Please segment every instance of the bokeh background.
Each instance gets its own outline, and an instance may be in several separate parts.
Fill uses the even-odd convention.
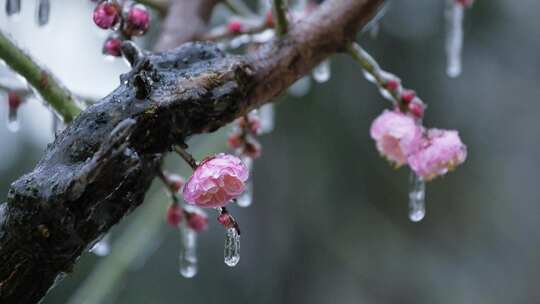
[[[444,33],[444,0],[394,1],[382,21],[377,39],[362,34],[358,41],[377,58],[382,67],[397,74],[428,103],[425,122],[429,126],[458,129],[470,152],[466,163],[456,171],[427,185],[427,217],[420,223],[410,223],[407,217],[408,170],[395,170],[380,158],[368,133],[370,122],[388,105],[378,94],[376,88],[363,79],[359,66],[344,55],[332,57],[332,77],[326,84],[313,84],[303,98],[284,94],[278,100],[275,132],[263,137],[263,157],[254,164],[255,202],[249,209],[231,208],[242,225],[242,256],[239,265],[232,269],[222,264],[223,229],[214,223],[199,238],[199,274],[193,279],[183,279],[177,272],[179,233],[164,223],[164,210],[169,202],[158,186],[148,194],[146,204],[113,229],[113,248],[110,256],[101,258],[85,253],[73,272],[50,293],[43,303],[89,303],[101,297],[103,303],[414,303],[540,303],[540,206],[539,202],[540,108],[540,36],[539,1],[479,0],[466,15],[463,76],[453,80],[445,76]],[[52,1],[51,23],[43,29],[35,26],[35,1],[23,1],[23,14],[11,19],[0,11],[0,29],[8,32],[61,79],[71,89],[85,97],[101,98],[118,85],[118,74],[129,70],[122,60],[106,61],[99,52],[106,33],[93,26],[90,16],[93,4],[89,1]],[[5,197],[11,182],[33,168],[51,137],[51,116],[37,100],[31,100],[21,108],[21,132],[13,133],[0,127],[0,197]],[[193,144],[199,157],[224,149],[225,132],[195,137]],[[170,157],[169,169],[187,172],[177,158]],[[6,125],[7,104],[0,105],[0,124]],[[140,43],[151,49],[151,38]]]

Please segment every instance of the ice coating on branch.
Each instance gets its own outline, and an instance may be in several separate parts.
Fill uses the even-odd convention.
[[[91,248],[90,251],[91,252],[96,255],[101,257],[106,256],[110,253],[111,249],[111,238],[110,234],[107,234]]]
[[[404,165],[407,161],[407,157],[418,149],[421,143],[422,137],[422,127],[417,124],[413,118],[397,111],[393,111],[385,110],[380,116],[375,119],[371,126],[370,133],[371,137],[375,140],[377,149],[385,158],[399,166]]]
[[[199,165],[185,185],[183,191],[183,196],[186,202],[202,207],[208,208],[213,207],[221,207],[226,205],[233,199],[239,196],[245,189],[245,183],[249,175],[249,171],[245,164],[237,157],[222,153],[205,160]]]
[[[312,75],[315,81],[319,83],[323,83],[328,81],[330,78],[331,74],[331,70],[330,61],[328,60],[324,60],[318,65],[313,69]]]
[[[253,182],[249,180],[246,184],[246,188],[244,192],[237,198],[237,205],[240,207],[248,207],[252,204],[253,200]]]
[[[48,23],[49,19],[50,11],[50,0],[39,0],[37,8],[37,22],[39,26],[44,26]]]
[[[11,16],[20,12],[21,8],[21,0],[6,0],[6,14],[9,16]]]
[[[8,93],[8,115],[7,124],[8,130],[12,132],[16,132],[19,130],[20,126],[18,115],[18,110],[21,105],[23,101],[23,100],[19,94],[13,91],[12,91]]]
[[[422,220],[425,216],[426,212],[425,207],[425,181],[420,177],[411,171],[410,175],[409,194],[409,219],[414,222],[418,222]]]
[[[444,174],[453,169],[465,161],[467,154],[466,146],[462,142],[457,131],[453,130],[430,129],[422,142],[421,147],[417,152],[409,156],[408,161],[411,168],[418,176],[427,181]]]

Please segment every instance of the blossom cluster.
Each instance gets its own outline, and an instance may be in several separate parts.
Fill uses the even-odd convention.
[[[407,164],[418,176],[427,181],[439,176],[443,175],[465,161],[467,154],[466,146],[462,142],[457,131],[453,130],[431,129],[426,129],[411,115],[395,110],[391,111],[385,110],[380,116],[375,119],[371,126],[370,132],[371,136],[375,141],[377,149],[380,153],[383,156],[398,167]]]

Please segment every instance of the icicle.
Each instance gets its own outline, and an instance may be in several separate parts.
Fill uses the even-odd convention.
[[[181,246],[179,256],[179,271],[182,276],[186,278],[190,278],[194,277],[197,273],[197,262],[196,245],[197,233],[193,229],[189,228],[185,225],[180,228]]]
[[[259,116],[261,125],[260,128],[260,134],[266,134],[272,132],[274,128],[275,122],[275,118],[274,105],[273,103],[269,103],[264,105],[259,109]]]
[[[411,171],[410,175],[409,196],[409,219],[414,222],[420,222],[424,217],[426,212],[425,207],[425,182],[422,178],[418,177],[415,173]]]
[[[226,232],[225,244],[224,249],[224,261],[226,265],[232,267],[236,266],[240,259],[240,236],[235,228],[228,228]]]
[[[306,76],[302,78],[301,78],[295,82],[292,86],[289,87],[288,92],[291,95],[295,97],[302,97],[306,95],[309,91],[311,87],[311,81],[310,77]]]
[[[38,0],[37,11],[37,22],[39,26],[44,26],[48,23],[49,19],[50,11],[50,1],[48,0]]]
[[[9,16],[11,16],[20,12],[21,8],[21,0],[6,0],[6,14]]]
[[[464,5],[455,0],[448,0],[446,15],[447,23],[446,52],[447,54],[447,75],[453,78],[459,76],[462,68],[461,57],[463,42],[463,29]]]
[[[18,117],[18,111],[19,110],[10,108],[8,114],[7,126],[9,131],[13,132],[17,132],[19,130],[20,126],[19,120]]]
[[[328,60],[324,60],[317,66],[313,69],[312,75],[315,81],[319,83],[323,83],[328,81],[330,78],[331,74],[330,61]]]
[[[250,179],[246,184],[246,188],[244,192],[237,198],[237,203],[239,207],[248,207],[252,204],[253,198],[253,183]]]
[[[110,253],[111,249],[110,242],[110,234],[107,234],[89,250],[89,251],[98,256],[106,256]]]
[[[63,122],[59,117],[54,111],[51,111],[52,117],[52,131],[55,138],[64,128],[65,126]]]

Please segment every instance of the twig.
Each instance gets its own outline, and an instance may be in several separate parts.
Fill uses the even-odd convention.
[[[180,147],[179,146],[175,146],[174,149],[186,162],[193,170],[197,169],[198,165],[198,164],[194,157],[186,151]]]
[[[33,59],[18,47],[0,30],[0,58],[4,60],[13,70],[25,78],[40,94],[47,103],[57,112],[61,115],[66,123],[71,121],[81,112],[81,108],[77,104],[72,93],[65,88],[48,72],[35,63]]]
[[[273,0],[273,10],[274,18],[276,26],[276,32],[278,36],[282,36],[286,34],[288,30],[288,24],[286,12],[287,10],[284,0]]]
[[[242,27],[241,31],[235,32],[231,32],[226,24],[215,28],[204,34],[199,37],[200,40],[211,41],[216,41],[226,39],[245,34],[250,35],[256,34],[270,28],[265,20],[249,20],[247,19],[242,21]]]

